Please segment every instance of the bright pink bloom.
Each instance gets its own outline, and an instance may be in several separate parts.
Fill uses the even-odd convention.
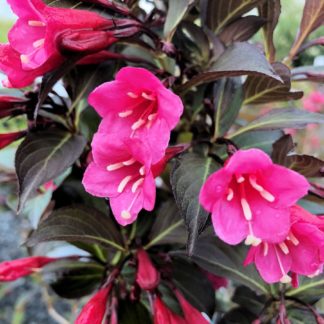
[[[0,149],[1,149],[9,145],[15,141],[21,138],[26,135],[26,131],[18,131],[20,132],[16,132],[10,133],[0,134]]]
[[[68,38],[66,42],[68,46],[74,40],[72,48],[77,48],[76,43],[78,41],[82,44],[78,47],[85,50],[93,45],[93,41],[89,40],[89,34],[95,30],[107,28],[113,26],[113,22],[93,12],[81,10],[49,7],[40,0],[28,0],[24,1],[16,0],[7,0],[14,12],[19,18],[8,34],[9,44],[5,45],[0,45],[0,69],[8,75],[9,80],[6,84],[15,87],[23,87],[29,85],[36,77],[56,68],[65,60],[60,53],[58,47],[63,40],[65,32]],[[110,33],[104,35],[105,39],[102,36],[102,30],[100,39],[102,46],[101,50],[116,40]],[[96,49],[99,44],[95,44]]]
[[[118,141],[112,136],[98,132],[94,137],[92,143],[93,162],[89,164],[84,175],[83,184],[86,190],[91,194],[100,197],[109,197],[111,207],[117,221],[124,226],[133,222],[137,217],[139,211],[143,208],[149,211],[153,209],[155,201],[155,183],[153,175],[151,171],[151,153],[145,144],[137,140]]]
[[[120,137],[133,138],[139,138],[144,142],[148,143],[152,150],[153,164],[161,159],[168,144],[170,136],[170,132],[177,124],[183,111],[183,105],[180,98],[165,87],[159,79],[154,76],[151,72],[143,68],[125,67],[117,73],[115,81],[105,83],[96,88],[89,96],[89,102],[104,119],[100,125],[99,132],[110,133],[118,133]]]
[[[324,229],[324,219],[311,214],[299,206],[294,206],[290,208],[292,225],[286,238],[282,242],[275,244],[263,242],[256,247],[251,247],[249,252],[245,261],[245,265],[254,262],[260,274],[265,281],[269,283],[280,282],[291,282],[291,278],[288,274],[290,271],[298,275],[303,275],[312,276],[318,274],[322,271],[323,258],[324,254],[324,232],[320,229]],[[296,285],[296,277],[294,281]]]
[[[324,110],[324,93],[323,93],[319,91],[313,91],[313,92],[303,99],[303,105],[306,110],[313,112],[319,112]]]
[[[83,308],[81,312],[75,322],[75,324],[101,324],[103,321],[106,312],[107,306],[107,300],[111,289],[111,285],[107,286],[109,287],[102,288],[93,296]]]
[[[56,261],[58,259],[39,256],[29,257],[18,259],[11,261],[5,261],[0,264],[0,281],[13,281],[19,278],[30,275],[35,272],[36,272],[43,267],[49,263]]]
[[[186,322],[186,323],[199,324],[205,324],[209,323],[196,308],[193,307],[184,297],[181,293],[180,291],[176,290],[175,293],[181,306]]]
[[[186,324],[187,322],[181,317],[170,310],[165,304],[159,296],[156,296],[156,297],[153,304],[153,310],[154,324]]]
[[[263,240],[275,243],[285,239],[290,228],[289,207],[306,194],[309,187],[307,180],[299,174],[291,170],[273,163],[267,154],[257,148],[247,150],[240,150],[235,153],[226,161],[225,166],[210,176],[202,187],[200,194],[200,202],[205,209],[212,213],[212,220],[216,233],[221,239],[229,244],[237,244],[246,238],[245,244],[257,245]]]
[[[142,208],[149,211],[153,209],[155,202],[156,187],[154,179],[163,171],[167,161],[180,151],[180,147],[167,149],[164,157],[157,163],[152,165],[151,151],[146,144],[137,139],[127,139],[123,141],[119,138],[112,134],[96,133],[92,142],[92,156],[93,160],[86,169],[83,180],[83,184],[87,192],[95,196],[102,197],[109,197],[111,207],[117,221],[124,226],[134,222],[138,214]],[[184,150],[182,145],[181,150]]]
[[[141,288],[145,290],[150,290],[155,289],[158,285],[160,281],[160,274],[155,267],[146,251],[142,249],[139,249],[137,253],[137,259],[138,265],[136,277],[136,281]]]

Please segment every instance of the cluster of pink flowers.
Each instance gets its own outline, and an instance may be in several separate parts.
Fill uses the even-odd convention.
[[[86,55],[100,52],[105,50],[109,46],[115,42],[120,34],[115,29],[118,27],[126,27],[132,25],[131,32],[136,32],[136,22],[128,19],[107,19],[93,12],[82,10],[60,8],[56,8],[48,6],[41,0],[28,0],[24,1],[14,0],[7,0],[13,11],[18,16],[18,20],[8,34],[9,44],[0,44],[0,70],[6,74],[9,78],[3,84],[8,87],[24,87],[30,85],[36,77],[40,76],[59,67],[71,53],[78,55],[82,58]]]
[[[180,98],[169,90],[150,72],[142,68],[126,67],[117,72],[115,81],[105,83],[96,88],[89,96],[89,102],[96,110],[103,119],[92,141],[92,152],[93,160],[89,165],[84,175],[83,184],[86,190],[93,195],[100,197],[109,197],[112,210],[117,221],[122,225],[133,223],[141,209],[152,210],[155,202],[155,178],[161,173],[167,160],[178,151],[173,148],[167,148],[171,131],[177,124],[184,109]]]
[[[248,150],[238,150],[227,160],[223,168],[214,173],[207,179],[200,192],[200,202],[206,210],[212,213],[212,219],[215,231],[219,238],[229,244],[235,245],[245,240],[245,244],[252,245],[245,262],[247,264],[254,262],[263,279],[268,283],[281,282],[287,283],[292,281],[292,277],[296,278],[295,274],[311,276],[321,273],[324,260],[324,219],[313,215],[300,207],[295,205],[298,200],[307,194],[309,187],[308,181],[301,175],[291,170],[273,163],[266,153],[258,149],[250,149]],[[291,271],[291,276],[287,274]]]

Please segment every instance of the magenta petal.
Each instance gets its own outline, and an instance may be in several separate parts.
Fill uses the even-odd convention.
[[[263,245],[258,246],[255,255],[255,263],[258,270],[262,278],[268,283],[272,283],[279,282],[282,277],[289,272],[292,262],[290,254],[286,255],[276,245],[270,244],[268,246],[268,250],[266,255],[264,255],[264,250]]]
[[[156,194],[156,188],[155,181],[151,173],[147,175],[146,174],[143,185],[143,191],[144,203],[143,208],[148,211],[154,210],[153,209],[155,204]]]
[[[240,175],[246,173],[253,173],[264,170],[271,166],[273,164],[269,156],[260,149],[250,149],[246,150],[239,150],[230,157],[225,166],[225,169],[234,174]]]
[[[21,0],[7,0],[8,3],[15,14],[20,17],[27,17],[32,18],[39,14],[38,11],[45,7],[44,1],[40,0],[26,0],[22,2]]]
[[[158,93],[158,106],[159,116],[164,119],[165,119],[169,128],[169,129],[173,129],[178,123],[181,115],[182,115],[183,111],[183,104],[179,96],[176,95],[171,91],[165,88],[162,88]]]
[[[134,104],[134,99],[130,98],[127,94],[130,90],[127,84],[123,82],[117,81],[110,81],[112,82],[107,82],[97,87],[89,96],[88,101],[90,105],[94,107],[97,112],[101,117],[105,117],[111,114],[116,113],[116,118],[120,119],[117,114],[119,111],[123,111]],[[127,121],[127,118],[124,119]]]
[[[115,117],[119,117],[114,114],[109,114],[104,117],[99,126],[98,132],[103,133],[115,134],[121,140],[128,138],[129,138],[132,131],[131,130],[132,121],[129,119],[122,120],[121,118],[117,118]]]
[[[248,234],[248,224],[245,219],[238,199],[234,199],[229,202],[224,199],[217,202],[214,207],[212,213],[212,219],[214,228],[217,235],[221,239],[225,242],[229,244],[234,245],[240,243]]]
[[[210,212],[212,211],[217,200],[222,199],[227,192],[228,188],[228,184],[230,183],[232,176],[223,168],[213,173],[213,174],[208,177],[206,181],[203,185],[200,192],[199,199],[200,204],[208,211]]]
[[[143,68],[133,67],[123,67],[116,75],[116,80],[124,82],[132,85],[133,89],[137,89],[142,91],[145,90],[150,90],[154,91],[158,89],[163,86],[161,82],[154,74],[147,70]]]
[[[119,170],[110,172],[105,169],[100,167],[93,162],[92,161],[87,168],[84,174],[82,183],[86,191],[91,194],[98,197],[111,197],[119,195],[117,191],[118,186],[122,180],[126,176],[123,172],[123,170]]]
[[[288,207],[293,205],[298,200],[307,194],[309,188],[309,184],[305,177],[296,172],[281,166],[277,165],[272,165],[262,177],[262,186],[274,196],[275,196],[274,204],[276,208]]]
[[[130,187],[128,187],[118,196],[110,199],[110,205],[112,209],[114,215],[117,221],[120,225],[125,226],[132,223],[136,220],[139,213],[143,207],[144,203],[144,199],[143,195],[142,190],[138,191],[134,193],[131,191]]]

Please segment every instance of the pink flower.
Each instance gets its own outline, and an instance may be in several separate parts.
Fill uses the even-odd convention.
[[[296,203],[296,201],[306,194],[309,187],[307,180],[299,174],[286,168],[272,163],[271,159],[262,151],[258,149],[251,149],[247,150],[240,150],[235,153],[226,161],[225,166],[210,176],[202,187],[200,194],[200,202],[205,209],[212,213],[212,220],[216,233],[221,239],[229,244],[237,244],[246,238],[245,243],[257,245],[263,240],[274,243],[279,242],[285,239],[290,228],[289,207]]]
[[[139,249],[137,253],[138,269],[137,267],[136,281],[141,288],[145,290],[150,290],[155,289],[158,285],[160,281],[160,275],[159,273],[153,264],[149,256],[145,250],[141,249]]]
[[[75,322],[75,324],[101,324],[103,321],[104,317],[106,313],[107,305],[107,300],[111,289],[111,285],[107,286],[109,287],[102,288],[94,295],[84,307]]]
[[[211,282],[214,289],[217,290],[223,287],[225,287],[225,289],[228,285],[228,281],[226,278],[219,276],[213,274],[207,271],[203,270],[202,270],[205,275],[206,275],[207,279]]]
[[[313,91],[313,92],[308,95],[310,96],[308,96],[303,99],[303,105],[306,110],[313,112],[319,112],[323,110],[324,108],[324,93],[323,93],[319,91]]]
[[[155,202],[156,188],[154,178],[158,176],[163,170],[167,161],[180,151],[179,147],[167,149],[164,157],[155,164],[152,165],[152,153],[150,149],[147,145],[138,139],[128,139],[122,140],[116,135],[112,134],[96,133],[92,142],[92,161],[86,169],[83,180],[83,184],[87,192],[95,196],[102,197],[109,197],[112,210],[117,221],[124,226],[134,222],[138,214],[143,207],[146,210],[151,211],[154,207]],[[182,145],[181,150],[184,150]]]
[[[324,251],[324,219],[311,214],[299,206],[294,206],[290,208],[291,226],[289,233],[283,241],[275,244],[264,241],[256,247],[251,247],[245,261],[245,265],[254,262],[260,274],[265,281],[269,283],[279,282],[280,281],[286,283],[291,282],[291,277],[287,274],[291,272],[298,275],[303,275],[312,276],[320,273],[322,270]]]
[[[0,264],[0,281],[13,281],[19,278],[30,275],[35,272],[36,272],[43,267],[49,263],[56,261],[58,259],[39,256],[29,257],[18,259],[11,261],[5,261]]]
[[[56,68],[64,62],[64,58],[59,51],[72,51],[81,52],[85,54],[99,51],[104,49],[116,40],[109,28],[115,26],[112,20],[108,20],[93,12],[81,10],[49,7],[40,0],[28,0],[24,1],[14,0],[7,0],[15,14],[19,17],[16,23],[8,34],[9,44],[0,44],[0,69],[7,74],[9,81],[5,82],[5,86],[18,87],[23,87],[32,83],[36,76],[40,76]],[[121,25],[125,25],[125,20],[121,20]],[[119,19],[115,24],[119,25]]]
[[[205,324],[209,323],[196,308],[193,307],[184,297],[179,290],[176,290],[175,293],[181,306],[186,322],[187,323]]]
[[[151,171],[151,153],[145,144],[136,139],[121,141],[109,135],[101,133],[96,133],[93,139],[92,144],[93,161],[89,164],[84,175],[83,184],[86,190],[91,194],[100,197],[109,197],[111,207],[117,221],[122,225],[126,225],[131,223],[137,218],[137,214],[143,208],[149,211],[153,209],[155,201],[155,183],[153,175]]]
[[[187,323],[183,318],[176,314],[168,308],[159,296],[157,296],[154,300],[153,306],[153,310],[154,324],[185,324]]]
[[[170,131],[176,126],[183,111],[183,105],[180,98],[165,87],[152,73],[145,69],[132,67],[124,67],[117,73],[115,81],[105,83],[96,88],[89,96],[89,102],[104,119],[100,125],[99,132],[119,133],[119,136],[131,138],[139,138],[144,142],[148,143],[152,150],[153,162],[156,162],[161,159],[168,144],[170,136]]]
[[[26,135],[26,131],[17,131],[19,132],[14,132],[10,133],[0,134],[0,149],[1,149],[9,145],[15,141],[25,136]]]

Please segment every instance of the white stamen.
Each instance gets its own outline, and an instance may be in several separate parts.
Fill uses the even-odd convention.
[[[275,198],[272,194],[265,190],[264,190],[260,192],[260,195],[266,200],[270,202],[272,202],[276,199]]]
[[[289,255],[289,249],[287,245],[283,242],[279,244],[279,246],[283,253],[287,255],[288,253]]]
[[[148,120],[151,121],[153,121],[157,115],[157,113],[152,113],[154,114],[150,114],[148,117]]]
[[[261,192],[265,189],[263,187],[256,182],[256,176],[254,175],[252,175],[249,177],[249,181],[252,187],[256,190],[260,192]]]
[[[122,162],[119,163],[111,164],[107,166],[107,171],[112,171],[122,168],[124,166]]]
[[[252,218],[252,212],[249,204],[245,198],[241,198],[241,204],[243,211],[243,213],[247,221],[250,221]]]
[[[29,20],[28,23],[29,26],[38,27],[43,27],[47,25],[45,23],[41,21]]]
[[[26,64],[29,63],[29,57],[26,55],[22,54],[21,56],[20,54],[20,58],[21,62]]]
[[[141,94],[143,98],[148,99],[146,100],[154,101],[155,99],[156,98],[152,95],[150,95],[144,92],[141,93],[143,94]]]
[[[131,189],[133,193],[135,193],[139,186],[144,182],[144,178],[141,178],[139,179],[133,184],[132,189]]]
[[[141,126],[145,124],[145,120],[141,119],[138,120],[138,121],[134,123],[131,127],[132,130],[136,130],[141,127]]]
[[[133,110],[129,110],[122,112],[118,113],[118,116],[122,118],[125,118],[129,116],[133,113]]]
[[[249,234],[246,238],[244,243],[246,244],[244,245],[248,245],[257,246],[262,242],[261,239],[258,238],[253,235]]]
[[[43,38],[44,39],[40,39],[34,42],[33,43],[33,47],[36,48],[40,47],[44,45],[45,39]]]
[[[126,176],[120,183],[117,189],[118,194],[119,193],[122,193],[126,186],[132,178],[132,176],[128,175],[130,176]]]
[[[296,246],[300,243],[298,239],[294,236],[294,234],[290,232],[287,239],[289,240]]]
[[[121,213],[121,217],[124,219],[130,219],[131,217],[131,213],[129,211],[125,210],[124,209]]]
[[[131,98],[135,99],[138,98],[138,95],[132,92],[128,92],[127,95],[128,96]]]
[[[291,282],[292,280],[292,278],[288,275],[286,274],[281,277],[280,282],[283,283],[287,284]]]
[[[234,193],[233,189],[229,188],[228,191],[227,197],[227,201],[231,201],[233,198],[234,197]]]
[[[132,158],[128,160],[121,163],[125,166],[129,166],[135,163],[136,161],[136,159],[134,158]]]
[[[267,256],[269,248],[269,247],[268,243],[264,242],[264,246],[263,253],[264,256]]]
[[[145,173],[145,166],[142,166],[139,170],[140,175],[142,175],[142,177]]]
[[[242,176],[241,176],[237,178],[237,183],[243,183],[245,180],[246,179]]]

